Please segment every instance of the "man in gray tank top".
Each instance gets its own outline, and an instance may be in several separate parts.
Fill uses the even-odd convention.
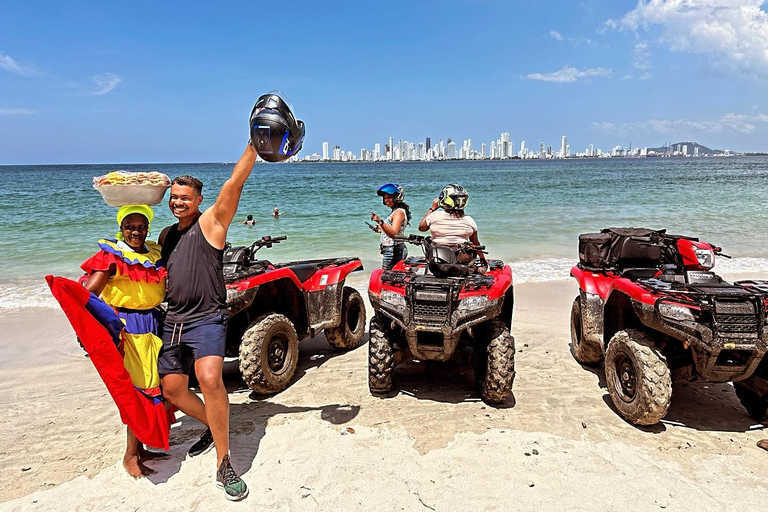
[[[163,247],[162,255],[168,271],[167,314],[163,331],[163,346],[158,359],[164,398],[186,414],[199,420],[209,428],[189,450],[190,457],[202,454],[215,445],[217,456],[217,484],[225,490],[227,499],[240,500],[247,496],[248,488],[232,468],[229,458],[229,407],[228,396],[222,377],[227,318],[226,293],[222,271],[222,259],[228,228],[236,213],[244,184],[253,169],[257,153],[250,143],[235,166],[231,177],[224,184],[215,203],[201,213],[202,183],[191,175],[173,179],[168,207],[179,222],[164,229],[158,240]],[[189,374],[192,363],[205,402],[189,389]]]

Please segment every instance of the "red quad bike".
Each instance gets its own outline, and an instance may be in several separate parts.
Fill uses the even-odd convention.
[[[413,235],[407,238],[397,239],[422,247],[425,257],[412,257],[400,262],[391,270],[374,269],[369,281],[369,299],[375,311],[369,327],[369,355],[368,378],[370,392],[375,395],[387,395],[394,387],[394,369],[397,364],[410,358],[426,361],[468,360],[473,364],[475,377],[482,399],[489,404],[503,403],[512,392],[514,376],[514,339],[510,334],[513,306],[513,285],[511,268],[500,260],[489,260],[486,274],[478,273],[480,260],[464,264],[457,261],[464,255],[471,257],[484,247],[467,244],[460,246],[444,246],[432,244],[431,238]]]
[[[229,317],[225,355],[239,357],[239,367],[245,383],[257,393],[277,393],[288,386],[297,366],[300,339],[314,336],[323,330],[329,343],[335,348],[345,350],[357,347],[363,338],[366,320],[365,306],[359,292],[343,285],[350,272],[363,270],[362,262],[357,257],[321,259],[274,264],[254,257],[259,249],[286,240],[286,236],[274,237],[265,236],[249,246],[229,247],[225,250],[223,270],[226,286]]]
[[[571,314],[572,353],[578,362],[589,366],[604,361],[607,389],[615,407],[626,420],[637,425],[653,425],[665,417],[671,402],[673,382],[687,381],[732,382],[738,398],[751,416],[758,421],[765,421],[768,415],[768,335],[765,328],[768,305],[768,281],[744,281],[728,283],[712,271],[716,255],[725,256],[719,247],[693,238],[666,234],[664,230],[657,231],[639,228],[608,228],[599,233],[583,234],[579,237],[579,262],[570,272],[579,283],[580,293],[573,303]]]

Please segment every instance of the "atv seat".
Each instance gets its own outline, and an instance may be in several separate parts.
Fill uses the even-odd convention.
[[[621,273],[621,277],[627,278],[632,281],[636,281],[639,279],[648,279],[653,277],[659,273],[659,269],[655,268],[630,268],[628,269],[624,269]]]
[[[299,264],[293,265],[289,267],[296,275],[300,282],[304,282],[311,278],[323,265],[316,263],[306,263],[304,264]]]

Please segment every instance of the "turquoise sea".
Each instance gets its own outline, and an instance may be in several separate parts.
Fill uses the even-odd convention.
[[[611,226],[643,226],[696,237],[721,245],[732,260],[719,259],[717,269],[723,272],[768,272],[768,157],[734,157],[726,158],[670,158],[527,161],[462,161],[419,163],[373,163],[257,164],[245,187],[236,221],[251,213],[258,222],[252,228],[233,223],[228,238],[234,244],[246,244],[263,235],[286,235],[288,240],[270,249],[263,249],[258,255],[273,262],[329,256],[358,255],[368,270],[379,263],[378,236],[364,226],[371,210],[383,215],[387,213],[376,193],[378,186],[394,181],[404,186],[413,215],[411,233],[444,184],[455,181],[469,190],[468,212],[478,222],[480,239],[492,256],[512,263],[516,283],[566,279],[570,268],[577,260],[577,235]],[[204,206],[213,202],[223,181],[230,175],[233,163],[186,164],[0,166],[0,309],[41,306],[56,307],[42,279],[46,273],[77,277],[80,263],[96,251],[96,239],[116,234],[115,208],[107,206],[92,185],[92,177],[117,169],[136,171],[156,170],[174,176],[191,173],[204,181]],[[158,204],[150,238],[155,239],[163,227],[174,222],[165,203]],[[269,215],[276,205],[284,215],[276,220]],[[365,282],[361,274],[355,281]]]

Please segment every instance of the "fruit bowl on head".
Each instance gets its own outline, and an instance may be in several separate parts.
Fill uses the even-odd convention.
[[[106,203],[110,206],[117,207],[135,204],[157,205],[162,201],[166,191],[171,185],[171,179],[166,175],[155,171],[147,172],[114,171],[107,174],[93,178],[94,188],[99,191]]]

